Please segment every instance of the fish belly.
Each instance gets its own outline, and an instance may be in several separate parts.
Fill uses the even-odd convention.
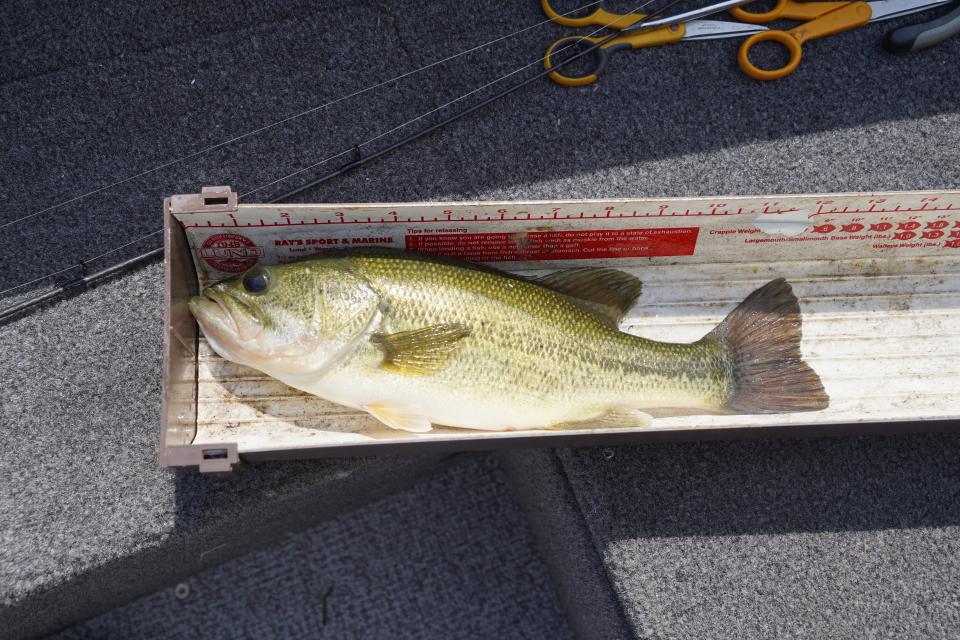
[[[716,410],[721,405],[725,382],[720,364],[707,347],[651,343],[628,335],[623,343],[601,347],[579,345],[570,352],[588,353],[593,357],[571,357],[553,366],[533,366],[515,353],[513,358],[490,358],[465,348],[441,374],[429,376],[404,376],[381,368],[382,355],[375,348],[366,348],[319,380],[292,385],[336,403],[364,411],[372,407],[390,407],[425,418],[434,425],[497,431],[549,428],[559,424],[585,421],[619,411],[667,408]]]
[[[371,407],[393,407],[425,418],[435,425],[497,431],[544,428],[563,422],[587,419],[603,413],[605,410],[586,398],[571,396],[562,401],[548,401],[536,394],[525,394],[522,389],[515,389],[509,394],[490,392],[482,387],[470,387],[450,381],[445,385],[436,380],[409,378],[365,368],[343,367],[313,384],[304,386],[303,390],[334,402],[360,410],[367,410]]]

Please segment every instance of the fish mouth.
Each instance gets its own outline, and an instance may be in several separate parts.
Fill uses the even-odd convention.
[[[236,341],[247,341],[256,338],[265,325],[262,311],[245,301],[215,287],[210,287],[203,290],[200,295],[192,298],[189,305],[191,311],[206,333],[211,333],[210,329],[230,335]]]
[[[209,336],[215,333],[238,337],[238,325],[223,300],[207,291],[203,291],[202,295],[191,297],[188,306],[191,313],[200,325],[204,333]]]
[[[201,301],[210,301],[216,304],[217,311],[212,311],[213,308],[208,304],[204,307],[210,312],[211,311],[237,336],[240,334],[239,327],[237,322],[227,305],[223,294],[217,292],[211,288],[207,288],[202,291],[204,298],[200,298]]]

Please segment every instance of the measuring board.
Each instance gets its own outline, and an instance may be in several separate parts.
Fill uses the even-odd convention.
[[[786,277],[800,300],[803,323],[802,355],[821,377],[832,402],[827,410],[815,413],[707,416],[657,416],[649,432],[796,425],[960,419],[960,256],[960,192],[899,193],[554,202],[331,205],[229,205],[216,212],[199,205],[198,194],[168,205],[179,239],[190,251],[201,285],[238,274],[259,262],[267,264],[296,260],[324,250],[376,246],[447,254],[487,263],[512,272],[533,275],[571,266],[612,266],[636,275],[643,283],[643,292],[620,326],[626,332],[661,341],[688,342],[701,338],[754,289],[775,277]],[[195,444],[234,442],[241,453],[305,449],[323,451],[348,446],[376,447],[413,442],[493,446],[535,434],[547,447],[552,439],[582,432],[585,445],[605,430],[499,433],[440,428],[424,435],[389,430],[366,415],[296,391],[256,371],[221,359],[201,338],[195,364],[196,403]]]

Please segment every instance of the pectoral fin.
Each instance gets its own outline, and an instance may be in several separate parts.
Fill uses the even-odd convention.
[[[430,326],[409,331],[387,334],[374,334],[370,340],[384,351],[384,359],[380,367],[400,374],[414,376],[429,375],[441,370],[459,346],[459,341],[471,333],[467,327],[458,323],[451,323]]]
[[[382,404],[372,404],[363,407],[368,413],[381,422],[392,428],[412,432],[421,433],[432,431],[432,425],[430,421],[422,416],[416,414],[405,408]]]
[[[560,423],[548,428],[556,430],[567,429],[600,429],[623,428],[646,428],[652,425],[652,417],[647,413],[637,410],[618,410],[608,412],[597,417],[585,420]]]

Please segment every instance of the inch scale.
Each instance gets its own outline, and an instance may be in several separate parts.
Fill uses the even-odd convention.
[[[636,264],[829,259],[921,254],[925,255],[960,254],[960,191],[932,191],[851,194],[499,203],[401,203],[333,205],[222,205],[224,201],[236,203],[236,195],[217,199],[218,206],[204,206],[202,196],[176,196],[194,204],[187,206],[175,200],[170,211],[186,234],[201,278],[206,282],[241,273],[258,262],[275,263],[293,261],[321,251],[372,246],[447,255],[519,269],[577,266],[588,262],[616,260]]]
[[[211,216],[189,223],[183,223],[183,228],[218,227],[258,227],[296,225],[430,223],[458,222],[471,223],[526,222],[536,221],[735,216],[777,216],[808,213],[809,217],[831,215],[862,215],[920,213],[960,213],[960,192],[901,192],[875,196],[855,194],[826,198],[814,195],[813,209],[781,200],[798,198],[807,199],[812,196],[784,196],[777,200],[750,198],[728,198],[723,202],[705,199],[674,199],[658,201],[623,200],[588,203],[603,206],[585,208],[583,200],[558,203],[540,202],[525,203],[519,208],[513,203],[473,203],[338,205],[286,205],[282,206],[240,205],[244,215]],[[636,205],[641,202],[648,206],[641,208]]]

